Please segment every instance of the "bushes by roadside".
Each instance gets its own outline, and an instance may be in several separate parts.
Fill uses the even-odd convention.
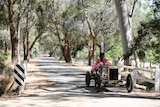
[[[12,68],[6,64],[6,60],[8,59],[8,55],[4,54],[0,51],[0,96],[4,94],[7,90],[8,86],[9,85],[11,81],[11,77],[13,72]]]

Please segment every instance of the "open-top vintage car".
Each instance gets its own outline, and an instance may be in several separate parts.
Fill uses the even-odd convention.
[[[131,92],[133,87],[133,84],[131,74],[128,74],[126,78],[126,79],[125,83],[124,80],[121,80],[121,74],[120,70],[116,67],[112,66],[103,65],[101,66],[100,67],[100,68],[96,70],[97,71],[92,73],[88,72],[86,74],[86,79],[85,77],[86,86],[89,87],[90,85],[91,79],[94,79],[95,81],[95,87],[97,88],[97,92],[99,92],[102,86],[102,85],[107,87],[112,86],[124,86],[126,87],[128,92]]]

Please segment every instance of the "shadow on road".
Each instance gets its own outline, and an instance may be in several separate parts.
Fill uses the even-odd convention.
[[[154,96],[149,96],[132,93],[127,93],[127,91],[122,90],[115,91],[108,88],[102,87],[101,92],[97,93],[95,87],[91,86],[92,87],[86,87],[85,84],[85,72],[83,72],[75,67],[76,66],[65,65],[53,60],[53,58],[46,57],[42,57],[36,61],[32,61],[31,63],[36,63],[36,66],[41,69],[39,70],[41,71],[29,71],[29,73],[34,72],[35,75],[36,73],[37,72],[42,72],[46,74],[50,78],[43,80],[42,78],[41,82],[43,83],[39,84],[40,80],[37,81],[37,83],[28,83],[29,87],[34,87],[35,90],[38,89],[42,90],[45,93],[41,94],[29,94],[22,97],[39,97],[39,99],[45,99],[52,100],[56,101],[69,100],[72,98],[96,98],[121,98],[148,99],[160,99],[160,95]]]

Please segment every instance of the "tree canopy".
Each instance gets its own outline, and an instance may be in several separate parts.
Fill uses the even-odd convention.
[[[66,62],[71,62],[74,57],[83,58],[91,60],[95,57],[99,56],[101,48],[100,46],[102,41],[107,44],[107,48],[105,54],[109,59],[113,59],[115,57],[122,57],[124,53],[123,50],[123,40],[121,40],[118,21],[118,16],[116,12],[115,5],[113,0],[47,0],[49,1],[43,0],[36,1],[34,0],[7,0],[9,1],[2,0],[0,3],[0,41],[1,47],[5,52],[10,51],[13,53],[12,56],[24,56],[24,60],[29,59],[29,56],[35,56],[40,53],[49,51],[55,55],[63,56]],[[159,9],[160,1],[158,0],[154,0],[153,5],[148,5],[150,1],[143,3],[140,1],[135,0],[131,1],[125,1],[127,5],[127,13],[129,19],[133,15],[131,25],[132,29],[131,33],[134,41],[130,50],[127,57],[134,53],[138,53],[140,60],[146,61],[159,62],[159,35],[160,31],[159,26],[159,17],[160,7]],[[146,8],[146,6],[148,11],[143,12]],[[131,11],[134,6],[135,11]],[[82,52],[84,52],[84,57],[79,55],[83,55]],[[18,55],[18,50],[20,55]],[[137,3],[137,5],[133,4]]]
[[[148,10],[152,11],[153,10],[152,14],[147,14],[147,17],[150,17],[150,19],[147,18],[147,20],[140,21],[140,25],[137,29],[137,33],[138,35],[134,37],[134,42],[133,46],[128,54],[130,55],[134,53],[137,53],[141,61],[151,62],[155,63],[159,63],[160,61],[160,49],[159,51],[160,45],[160,26],[159,28],[160,22],[160,15],[159,17],[160,10],[159,12],[160,8],[159,7],[160,1],[156,0],[158,1],[155,0],[151,6],[154,6]]]

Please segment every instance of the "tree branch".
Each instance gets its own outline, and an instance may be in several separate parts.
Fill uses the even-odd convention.
[[[105,31],[103,30],[109,29],[114,22],[115,22],[117,17],[114,17],[116,18],[112,18],[114,19],[109,22],[112,22],[107,25],[109,26],[105,26],[107,27],[97,29],[96,32]]]
[[[33,24],[34,26],[37,21],[36,20],[31,23],[30,24],[28,27],[28,29],[32,29],[30,28],[33,27]]]
[[[21,19],[25,12],[26,12],[27,8],[23,9],[23,11],[19,16],[20,19],[19,20]]]
[[[113,45],[107,49],[107,51],[112,50],[110,49],[114,48],[114,45]]]
[[[15,4],[17,0],[13,0],[12,4],[14,5]]]
[[[36,42],[40,37],[39,33],[35,38],[31,45],[29,49],[31,51],[33,47]]]
[[[138,0],[134,0],[134,1],[131,13],[130,12],[129,17],[132,17],[133,15],[133,11],[134,13],[135,6]]]
[[[95,35],[89,22],[88,18],[85,20],[87,20],[87,24],[91,35],[94,37]]]

